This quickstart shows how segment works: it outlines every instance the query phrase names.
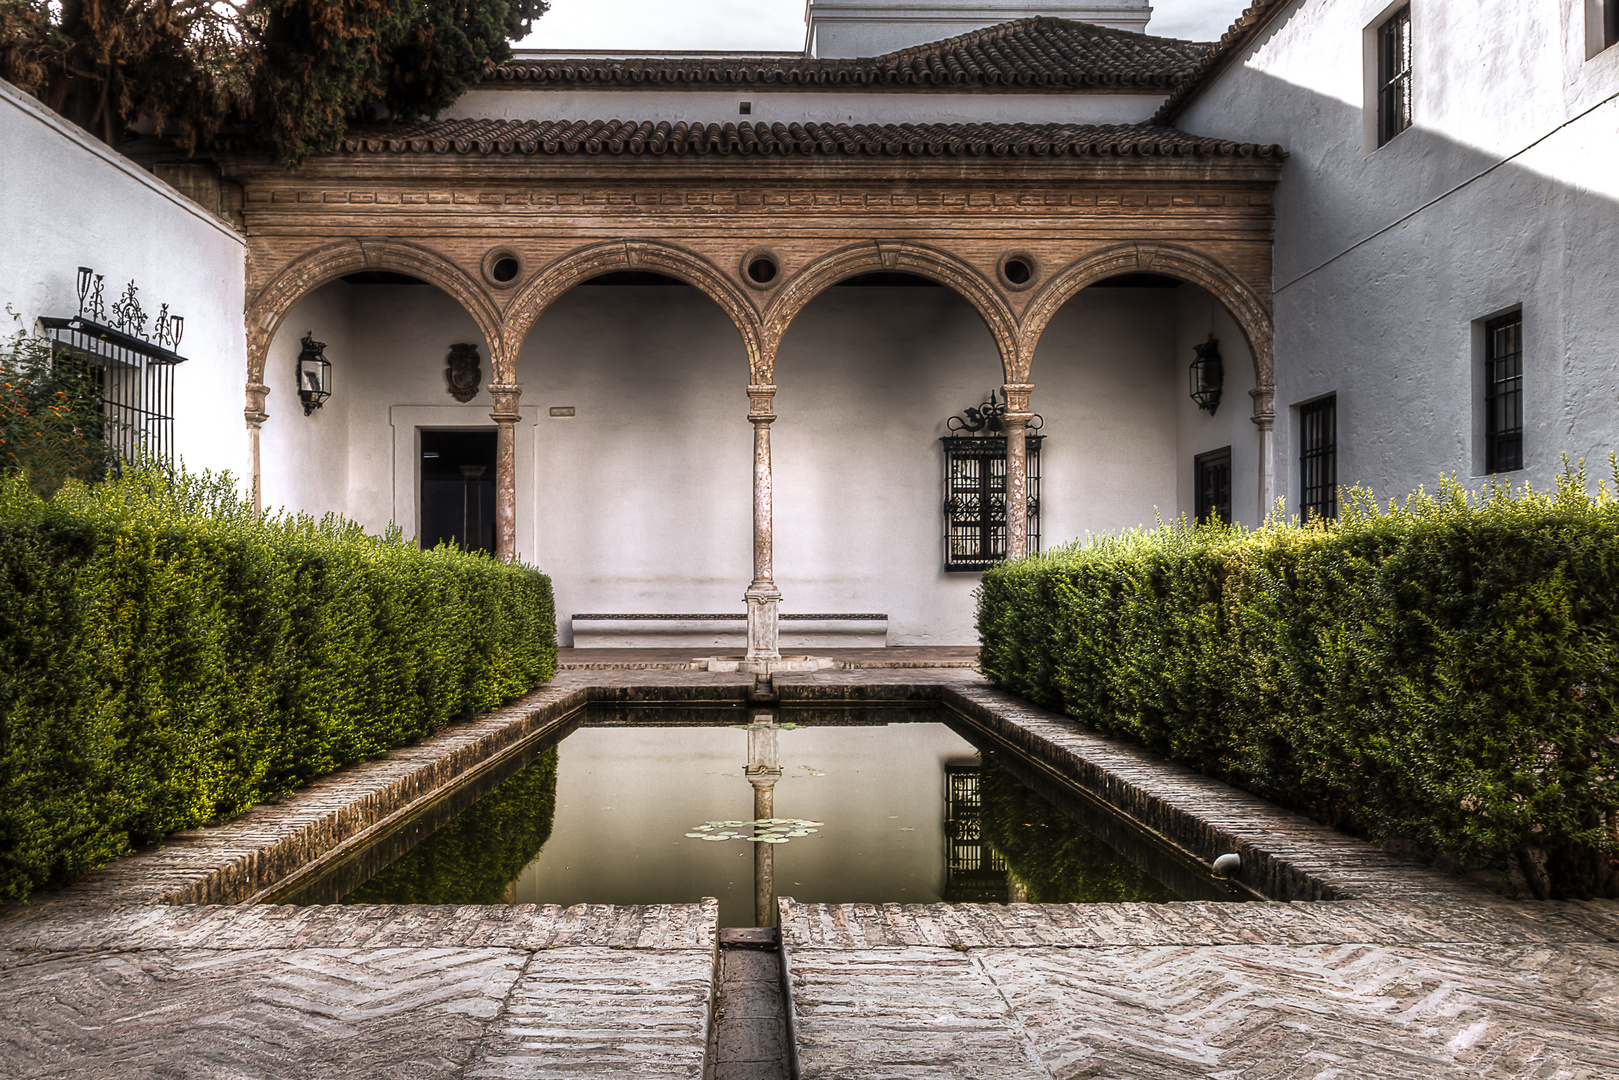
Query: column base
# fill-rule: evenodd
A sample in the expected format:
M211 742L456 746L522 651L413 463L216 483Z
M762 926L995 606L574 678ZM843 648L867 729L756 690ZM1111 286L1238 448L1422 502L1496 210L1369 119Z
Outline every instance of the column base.
M754 582L743 596L747 606L747 632L748 636L747 659L751 661L779 659L779 607L781 595L771 582Z
M742 673L768 677L776 673L809 672L829 669L835 666L835 661L826 657L802 656L778 656L770 658L757 658L737 656L715 656L702 659L693 665L710 672L723 673Z

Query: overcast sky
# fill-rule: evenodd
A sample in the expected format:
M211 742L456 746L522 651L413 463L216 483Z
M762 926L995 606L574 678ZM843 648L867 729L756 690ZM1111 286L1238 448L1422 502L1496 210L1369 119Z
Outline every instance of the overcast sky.
M520 45L532 48L659 50L802 50L805 36L805 0L551 0L551 10L536 23L535 32ZM1249 0L1156 0L1148 32L1163 36L1207 40L1217 40Z

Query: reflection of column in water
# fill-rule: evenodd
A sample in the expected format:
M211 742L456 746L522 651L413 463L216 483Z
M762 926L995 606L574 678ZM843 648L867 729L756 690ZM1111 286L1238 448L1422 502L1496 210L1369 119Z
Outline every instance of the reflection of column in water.
M761 710L751 714L748 729L748 759L746 775L754 789L754 817L756 821L774 817L773 790L782 773L779 761L778 736L779 729L773 712ZM773 880L773 844L754 842L754 877L756 926L773 926L776 920Z

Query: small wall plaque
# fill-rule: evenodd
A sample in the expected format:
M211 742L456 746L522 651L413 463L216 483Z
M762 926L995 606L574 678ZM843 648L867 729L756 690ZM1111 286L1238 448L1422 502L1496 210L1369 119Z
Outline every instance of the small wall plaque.
M570 417L575 416L575 407L571 406L552 406L549 410L549 415L553 417Z

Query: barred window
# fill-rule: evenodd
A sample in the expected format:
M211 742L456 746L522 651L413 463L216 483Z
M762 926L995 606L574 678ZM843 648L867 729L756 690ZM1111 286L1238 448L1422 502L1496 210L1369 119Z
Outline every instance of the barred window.
M142 458L164 463L171 462L174 450L174 368L185 359L168 349L87 319L41 318L40 322L54 346L56 361L76 365L96 386L104 426L103 438L116 451L120 465Z
M1380 147L1412 125L1412 46L1410 5L1406 5L1393 13L1377 30L1377 142Z
M1300 407L1301 441L1301 503L1303 516L1306 521L1318 519L1337 519L1336 400L1333 395Z
M1522 315L1520 311L1488 321L1485 327L1485 460L1486 472L1495 473L1523 469L1522 340Z
M948 571L974 571L988 568L1006 557L1007 519L1006 490L1006 437L1002 435L961 435L942 438L945 456L944 503L944 569ZM1031 434L1026 436L1026 459L1028 552L1039 551L1040 448L1045 436Z
M1230 524L1232 520L1231 499L1231 451L1228 447L1198 455L1194 460L1195 516L1198 523L1219 523Z

